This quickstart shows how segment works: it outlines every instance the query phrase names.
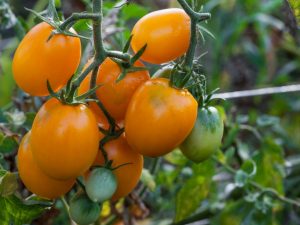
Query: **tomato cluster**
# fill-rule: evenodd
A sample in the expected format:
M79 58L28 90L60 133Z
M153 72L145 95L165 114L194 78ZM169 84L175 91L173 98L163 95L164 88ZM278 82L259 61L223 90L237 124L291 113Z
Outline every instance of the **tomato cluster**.
M223 131L222 122L213 108L198 110L198 102L187 89L173 87L169 79L173 66L166 67L151 79L147 69L139 60L157 64L167 63L184 55L189 46L190 34L190 17L181 9L167 9L150 13L139 20L134 27L132 33L131 47L135 53L147 44L146 49L139 59L129 66L146 69L127 72L122 80L118 80L124 66L111 58L106 58L99 67L96 82L99 87L96 91L96 96L108 113L118 124L117 128L111 129L112 124L108 120L96 102L85 104L78 102L70 102L52 98L41 107L34 120L32 128L23 138L18 153L18 166L21 179L29 190L42 197L52 199L59 197L70 190L78 177L83 177L84 191L79 193L72 199L70 213L74 220L84 224L92 223L101 209L101 203L110 199L115 201L129 194L136 186L140 178L143 167L143 156L154 157L163 156L179 146L187 157L197 162L204 160L219 146ZM75 72L80 61L81 47L79 38L57 34L48 39L54 28L44 22L35 26L25 37L16 51L13 62L13 70L15 79L20 88L32 95L42 96L49 94L46 83L50 83L53 90L57 91L64 87ZM78 88L78 94L86 93L89 89L92 74L88 74ZM123 124L125 132L114 136L111 131L120 130ZM212 112L213 124L208 123L210 114ZM89 212L89 215L81 215L80 211ZM85 68L91 65L89 61ZM210 138L218 140L213 142ZM110 141L105 141L108 136Z

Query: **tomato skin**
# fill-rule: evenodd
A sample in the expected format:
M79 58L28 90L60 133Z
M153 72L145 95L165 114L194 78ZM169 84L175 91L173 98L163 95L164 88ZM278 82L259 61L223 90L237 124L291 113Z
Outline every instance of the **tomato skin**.
M97 123L94 115L88 107L82 104L76 105L64 105L56 99L52 98L45 103L40 109L35 118L32 127L31 144L34 158L40 168L49 176L60 180L75 178L87 171L92 164L97 154L99 142L99 133Z
M70 217L79 225L88 225L94 223L99 217L101 212L102 206L92 201L88 198L85 193L78 193L71 199L70 203L70 207L69 211L70 213Z
M207 159L220 147L223 135L224 125L221 116L218 111L215 107L210 107L206 108L202 108L198 110L197 120L193 129L189 135L185 140L180 146L182 153L188 158L193 161L197 163L201 162Z
M125 119L125 133L129 144L133 150L143 155L154 157L165 155L179 145L188 135L192 129L196 120L197 114L197 102L187 90L181 89L176 89L169 86L169 80L164 78L157 78L146 82L136 91L129 105Z
M108 155L109 160L113 160L112 167L116 167L126 163L131 163L114 170L113 171L117 179L118 186L116 191L112 197L112 201L115 201L127 195L134 189L138 182L140 178L142 172L143 166L143 156L133 151L128 144L124 135L122 135L117 139L109 142L104 145L104 147ZM94 165L104 165L104 159L102 154L99 150L99 152L96 159Z
M141 58L141 59L147 62L155 64L160 64L168 62L174 60L179 57L183 55L187 50L189 46L190 36L190 19L183 9L172 8L170 9L165 9L152 12L146 15L139 20L135 25L132 32L133 37L131 44L132 49L136 52L142 48L147 43L147 47Z
M30 138L31 134L29 131L23 138L20 144L17 157L18 165L19 175L24 184L28 190L41 197L49 199L53 199L57 198L66 193L71 189L75 182L75 179L65 180L66 181L56 180L47 176L37 165L33 158L30 143Z
M116 190L117 186L117 181L115 176L111 170L104 168L96 168L91 172L86 180L86 192L90 199L95 202L103 202L110 199Z
M98 72L96 84L104 84L95 92L99 100L100 100L111 115L111 116L117 120L123 120L130 100L133 94L138 87L145 82L150 79L149 71L140 71L127 74L124 79L116 83L116 81L120 74L121 70L117 63L108 58L100 65ZM84 93L89 89L89 85L91 77L90 73L83 81L79 90L79 93ZM102 112L99 113L99 108L94 104L93 109L95 113L102 117L101 114ZM134 66L143 67L143 63L137 62Z
M31 29L25 36L19 45L15 53L13 60L13 73L15 81L22 90L34 96L44 96L49 95L46 83L48 79L54 91L58 90L66 84L68 80L75 72L79 64L81 56L81 44L79 38L67 36L61 34L55 35L48 41L47 40L53 29L49 24L42 22Z

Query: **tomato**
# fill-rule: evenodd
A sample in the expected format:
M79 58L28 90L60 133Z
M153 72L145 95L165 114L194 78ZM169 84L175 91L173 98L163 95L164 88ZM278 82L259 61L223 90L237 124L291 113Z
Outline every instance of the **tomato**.
M123 164L130 163L114 170L113 171L117 179L117 185L118 183L117 189L112 198L113 202L127 195L134 189L138 182L140 178L142 172L143 166L143 156L133 151L128 144L124 135L117 139L109 142L104 145L104 147L108 155L109 160L113 160L112 166L115 167L119 166ZM101 152L99 152L96 159L94 165L104 165L104 159Z
M111 115L117 120L123 120L130 100L133 94L138 87L150 78L148 71L140 71L127 74L124 79L116 83L116 81L120 74L121 70L117 63L108 58L100 65L97 78L97 84L103 84L96 92L97 96ZM90 73L83 81L79 90L79 93L84 93L89 89L89 85L91 77ZM93 108L96 114L100 113L99 117L103 117L97 108L94 104ZM142 67L143 66L140 62L136 62L136 66Z
M104 168L95 168L89 175L86 181L86 190L87 194L92 201L97 202L103 202L110 199L116 190L117 186L117 181L115 176L111 170Z
M41 197L49 199L54 199L63 195L70 190L75 182L75 179L73 179L62 181L54 179L49 177L45 174L43 172L37 165L33 158L30 143L30 138L31 134L29 131L23 138L20 144L17 157L17 161L19 173L21 179L28 190Z
M69 210L71 219L74 221L79 225L88 225L94 223L99 217L101 212L102 206L95 202L91 201L85 193L78 193L71 199L70 203L70 207Z
M146 44L147 44L146 50L141 57L141 59L150 63L156 64L160 64L168 62L174 60L179 57L183 55L188 50L190 39L190 19L183 9L172 8L170 9L159 10L148 14L141 18L135 25L132 32L133 37L131 43L132 49L136 52L140 49Z
M152 77L153 78L165 78L169 79L171 76L172 71L174 66L172 65L167 65L156 71Z
M45 103L38 112L34 120L32 128L31 144L34 158L38 165L47 175L57 179L66 179L75 178L87 171L92 164L98 152L99 138L99 133L97 123L94 115L90 109L85 105L81 104L77 105L71 105L63 104L56 99L52 98Z
M53 29L49 24L42 22L31 29L25 36L19 45L15 53L13 60L13 72L15 81L22 90L34 96L44 96L49 95L47 87L47 81L48 79L54 91L58 90L66 84L69 79L75 72L79 64L81 56L81 46L80 39L76 37L67 36L60 34L54 35L49 41L48 39ZM71 31L75 33L72 29Z
M136 91L129 105L125 119L125 132L128 142L132 149L141 154L152 157L161 156L171 151L181 143L188 135L192 129L196 120L197 114L197 102L187 90L183 89L176 89L169 86L169 80L164 78L157 78L146 82Z
M188 158L193 161L197 163L201 162L207 159L220 147L222 139L223 133L224 128L223 121L219 112L215 107L209 107L207 108L202 108L198 110L197 120L193 129L189 135L185 140L180 146L182 153Z

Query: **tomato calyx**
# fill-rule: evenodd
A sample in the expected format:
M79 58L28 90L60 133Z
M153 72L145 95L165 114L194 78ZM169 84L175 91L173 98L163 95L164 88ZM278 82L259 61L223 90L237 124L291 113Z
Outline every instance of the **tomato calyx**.
M89 102L96 102L100 101L98 99L90 98L96 91L98 88L102 86L103 85L97 85L93 88L89 90L85 93L81 95L77 96L76 93L77 88L73 88L72 82L74 75L69 79L69 80L65 88L64 88L57 92L54 91L48 79L47 82L47 88L50 96L60 101L61 103L71 105L85 104L85 105Z

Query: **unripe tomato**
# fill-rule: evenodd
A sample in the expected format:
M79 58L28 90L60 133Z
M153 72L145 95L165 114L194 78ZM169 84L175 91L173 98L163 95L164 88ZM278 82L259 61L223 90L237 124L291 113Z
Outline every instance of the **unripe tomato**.
M56 99L52 98L43 105L38 112L34 120L32 128L31 143L34 158L39 167L49 176L58 179L66 179L75 178L87 171L92 164L98 152L99 138L99 133L97 123L94 115L90 109L85 105L81 104L75 105L71 105L63 104Z
M128 142L132 149L141 154L152 157L160 156L166 154L171 151L181 143L188 135L192 129L196 120L197 114L197 102L191 94L186 89L176 89L169 86L169 80L164 78L157 78L146 82L136 91L129 105L125 119L125 132Z
M172 71L174 66L172 65L167 65L156 71L152 77L153 78L165 78L170 79Z
M93 223L99 218L102 207L103 206L98 204L92 201L91 201L85 193L78 193L72 198L70 202L70 206L69 210L71 219L77 223L79 225L88 225Z
M63 181L54 179L50 177L43 173L43 172L37 165L33 158L30 143L30 138L31 134L29 131L23 138L20 144L17 157L17 161L19 173L21 179L28 190L41 197L49 199L54 199L63 195L70 190L75 182L75 179L65 180Z
M117 120L123 120L130 100L133 94L138 87L146 81L150 79L149 71L140 71L127 74L124 79L116 83L116 81L120 74L121 70L117 63L108 58L100 65L98 72L97 80L96 84L103 84L96 92L97 96L111 115ZM79 89L79 93L84 93L89 89L89 85L91 77L90 73L84 80L81 85ZM137 61L136 66L142 67L144 65ZM95 110L96 114L99 112Z
M86 191L88 196L92 201L97 202L103 202L110 199L115 192L117 187L117 182L116 177L111 170L104 168L95 168L89 175L86 181Z
M197 120L195 124L193 129L189 135L180 146L181 151L186 157L193 161L197 163L201 162L207 159L220 147L223 135L224 126L221 116L218 111L215 107L210 107L206 108L202 108L198 110Z
M133 37L131 43L132 49L136 52L140 49L147 43L147 47L141 58L141 59L150 63L156 64L160 64L168 62L174 60L179 57L183 55L188 50L190 39L190 17L186 14L184 10L175 8L160 10L148 14L141 18L135 25L132 32Z
M130 163L114 170L113 171L117 179L117 189L112 198L113 202L127 195L134 189L138 182L140 178L142 172L143 166L143 156L133 151L128 144L124 135L117 139L109 142L104 145L104 147L108 155L109 160L113 160L112 167L116 167L126 163ZM94 165L104 165L105 161L101 152L99 152L96 159Z
M79 64L81 56L81 46L80 39L76 37L67 36L60 34L54 35L49 41L48 39L53 29L49 24L42 22L31 29L25 36L19 45L15 53L13 60L13 72L15 81L22 90L34 96L44 96L49 95L47 87L47 81L48 79L54 91L58 90L66 84L69 79L75 72ZM72 29L71 31L75 33Z

